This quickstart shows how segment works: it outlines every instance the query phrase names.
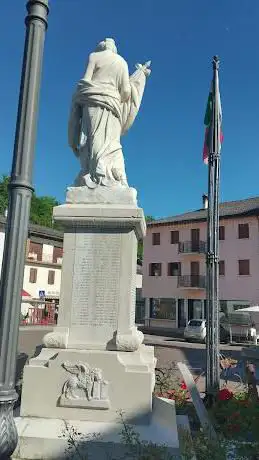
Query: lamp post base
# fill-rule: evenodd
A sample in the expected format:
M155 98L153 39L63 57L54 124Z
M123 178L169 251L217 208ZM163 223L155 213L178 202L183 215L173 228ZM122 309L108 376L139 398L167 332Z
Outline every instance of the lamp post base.
M13 409L16 399L9 400L0 400L0 460L6 460L10 459L17 445L18 440L18 436L16 427L15 422L13 416Z

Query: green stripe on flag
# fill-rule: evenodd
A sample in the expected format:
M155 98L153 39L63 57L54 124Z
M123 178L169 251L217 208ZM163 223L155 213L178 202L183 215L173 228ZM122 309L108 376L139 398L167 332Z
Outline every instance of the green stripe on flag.
M212 119L212 103L213 101L212 96L212 92L210 91L208 98L207 104L206 111L204 119L204 125L208 127L209 126L210 126Z

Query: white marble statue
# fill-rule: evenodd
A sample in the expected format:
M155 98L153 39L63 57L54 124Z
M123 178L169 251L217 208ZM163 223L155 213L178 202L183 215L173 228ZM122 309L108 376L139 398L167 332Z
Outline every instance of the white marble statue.
M128 187L120 138L132 125L139 110L146 82L146 78L150 73L150 61L143 65L137 64L137 69L130 77L126 61L118 54L114 39L107 38L97 46L96 51L90 54L87 68L84 77L79 82L75 93L73 97L68 130L69 144L75 154L80 159L81 170L75 181L75 186L87 186L94 189L97 185L109 186L119 185Z

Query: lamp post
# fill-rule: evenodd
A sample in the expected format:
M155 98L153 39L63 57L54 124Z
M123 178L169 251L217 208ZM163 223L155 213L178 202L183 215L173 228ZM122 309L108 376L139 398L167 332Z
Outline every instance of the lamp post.
M47 27L48 5L48 0L31 0L27 2L26 33L21 80L12 168L9 189L9 202L5 235L5 241L0 288L0 460L9 459L17 446L17 432L13 416L13 407L17 397L15 389L15 378L17 347L19 328L21 301L21 292L24 273L25 251L27 239L31 197L33 191L32 182L32 172L36 135L36 130L39 101L39 94L45 33Z

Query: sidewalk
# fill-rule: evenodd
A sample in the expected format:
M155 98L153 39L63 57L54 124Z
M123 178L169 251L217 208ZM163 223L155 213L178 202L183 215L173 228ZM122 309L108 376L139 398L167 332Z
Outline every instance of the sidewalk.
M174 348L176 344L176 342L179 342L186 343L183 337L173 337L162 335L154 335L149 333L145 333L144 336L144 344L147 345L163 347L170 348ZM204 344L199 344L202 345Z
M138 324L137 326L139 330L143 332L145 334L157 336L163 336L165 337L179 339L183 339L184 329L185 328L174 328L156 327L152 327L146 326L142 324Z

